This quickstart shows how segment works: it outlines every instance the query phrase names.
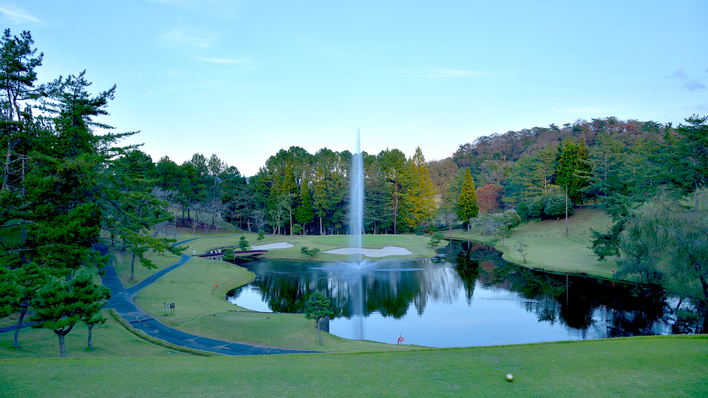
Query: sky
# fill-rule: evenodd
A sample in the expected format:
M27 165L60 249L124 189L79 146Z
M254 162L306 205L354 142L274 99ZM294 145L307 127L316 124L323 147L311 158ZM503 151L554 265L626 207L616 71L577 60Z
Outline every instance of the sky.
M356 1L96 0L0 0L0 20L14 35L28 29L45 60L37 72L42 83L85 70L94 94L117 85L116 96L107 109L111 114L99 120L115 127L117 132L141 131L124 143L145 143L141 148L156 161L165 156L181 164L195 153L215 154L247 176L254 175L271 155L295 145L314 153L324 147L337 151L354 150L357 128L361 133L361 148L369 154L396 147L410 157L419 146L427 160L448 158L460 145L490 134L607 117L678 124L691 114L708 115L708 1L684 1L440 1Z

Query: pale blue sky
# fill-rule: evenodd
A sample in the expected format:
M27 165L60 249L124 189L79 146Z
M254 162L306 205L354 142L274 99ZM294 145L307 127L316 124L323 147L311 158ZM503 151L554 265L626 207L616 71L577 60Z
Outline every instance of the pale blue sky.
M253 175L269 156L296 144L313 153L323 147L339 151L353 148L357 128L361 129L362 149L373 154L387 147L400 149L410 156L418 145L428 160L449 157L461 144L489 134L609 116L677 124L692 113L708 114L708 1L525 1L359 2L307 1L138 0L110 1L0 0L0 19L15 34L30 29L37 48L45 54L44 64L38 71L42 82L85 70L95 92L117 84L117 93L105 121L121 131L142 130L133 142L145 142L143 149L156 160L165 155L180 163L197 151L209 157L213 152L246 175Z

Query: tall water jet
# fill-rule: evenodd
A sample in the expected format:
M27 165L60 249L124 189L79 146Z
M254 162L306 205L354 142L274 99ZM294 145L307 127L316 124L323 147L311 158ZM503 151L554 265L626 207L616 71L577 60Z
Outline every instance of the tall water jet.
M362 259L362 244L363 222L364 194L364 179L362 155L360 147L360 133L357 129L357 137L355 151L352 158L352 163L350 184L350 206L349 213L350 241L351 247L357 250L358 259L357 263L361 265Z

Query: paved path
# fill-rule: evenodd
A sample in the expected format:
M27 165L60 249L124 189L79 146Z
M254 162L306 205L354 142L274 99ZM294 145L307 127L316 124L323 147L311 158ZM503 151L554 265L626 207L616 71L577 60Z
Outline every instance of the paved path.
M164 325L135 305L134 300L135 295L142 289L148 286L166 274L189 261L190 257L183 254L178 262L152 275L129 289L124 288L111 261L104 270L106 271L102 279L103 284L112 290L112 296L105 308L114 308L116 312L135 328L153 337L181 346L233 356L305 353L313 353L317 351L302 351L255 346L211 339L182 332Z

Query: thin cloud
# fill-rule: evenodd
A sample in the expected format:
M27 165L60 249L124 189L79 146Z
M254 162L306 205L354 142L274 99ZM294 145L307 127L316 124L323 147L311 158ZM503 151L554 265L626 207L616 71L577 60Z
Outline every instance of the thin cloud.
M699 90L704 90L706 86L696 80L693 80L683 85L682 87L690 91Z
M686 73L683 69L677 69L673 74L665 76L665 78L671 78L688 79L688 77Z
M577 114L580 113L605 113L609 111L607 109L595 108L572 108L556 109L553 105L550 110L554 112L565 113Z
M20 7L15 5L9 5L0 6L0 12L5 20L10 22L14 24L19 24L27 22L40 22L39 20Z
M198 57L197 57L197 59L198 59L205 62L219 64L235 64L244 63L245 61L241 59L221 58Z
M218 41L219 37L217 34L194 30L185 29L180 27L177 27L161 35L158 40L161 44L171 48L184 49L203 49L213 46Z

